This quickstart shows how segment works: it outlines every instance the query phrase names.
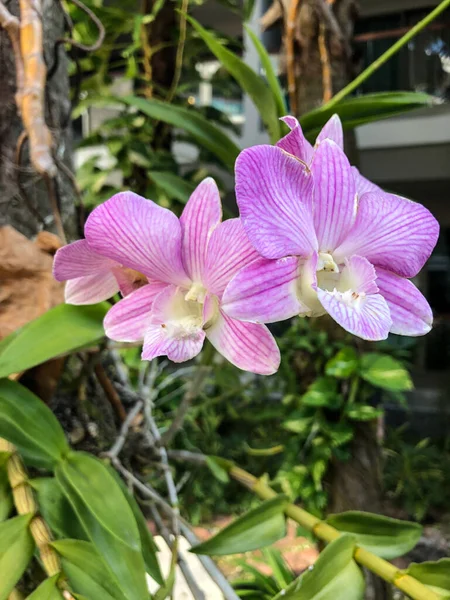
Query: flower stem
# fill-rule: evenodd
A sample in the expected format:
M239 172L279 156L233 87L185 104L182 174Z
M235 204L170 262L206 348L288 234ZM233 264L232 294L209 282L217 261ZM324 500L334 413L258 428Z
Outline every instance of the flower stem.
M356 546L354 554L355 561L402 591L414 600L441 600L442 597L411 576L396 567L392 564L361 547ZM339 537L341 532L303 509L293 504L289 504L285 510L286 515L311 532L318 538L328 543ZM277 493L269 486L261 480L240 468L232 465L228 472L231 477L265 500L275 497Z
M396 42L384 53L372 63L358 76L331 99L327 104L323 105L322 109L328 109L334 106L357 88L406 44L423 29L427 26L448 7L450 6L450 0L443 0L439 5L424 18L415 25L403 36Z

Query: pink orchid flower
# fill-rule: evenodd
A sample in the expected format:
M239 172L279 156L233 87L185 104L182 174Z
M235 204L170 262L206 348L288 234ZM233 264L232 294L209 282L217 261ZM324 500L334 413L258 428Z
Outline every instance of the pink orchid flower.
M314 148L303 134L301 126L298 120L292 116L286 116L281 119L291 130L289 133L277 142L276 146L284 150L290 154L298 158L310 166L314 155L315 150L320 142L326 139L332 140L344 151L344 136L342 124L338 115L334 114L323 127L316 139ZM352 167L352 172L355 183L357 195L361 195L366 192L382 192L381 188L364 177L360 173L356 167Z
M253 322L273 322L295 316L319 316L327 313L346 330L366 340L383 340L391 333L414 336L426 334L431 329L432 313L427 301L408 279L418 274L438 240L439 225L429 211L419 204L378 189L358 194L355 173L338 144L326 137L323 130L306 163L291 153L299 151L285 140L277 147L263 145L244 150L236 161L236 195L244 227L250 240L262 257L240 271L228 285L223 297L223 310L232 317Z
M149 360L165 354L176 363L194 358L201 350L206 337L216 349L232 363L241 369L267 375L276 372L280 361L279 350L273 337L264 325L238 321L225 314L221 309L222 296L228 282L242 268L257 258L258 254L249 242L239 218L222 222L222 210L219 192L214 181L209 177L198 186L187 203L180 219L172 212L131 192L119 193L95 209L87 220L85 228L86 241L90 250L107 260L110 268L119 265L143 274L148 278L148 283L127 295L110 309L104 321L106 335L114 340L129 342L144 341L142 359ZM58 274L66 261L70 261L69 249L59 260Z
M65 288L65 301L70 304L80 305L93 304L109 299L120 291L123 297L139 287L146 281L141 274L126 268L117 262L99 254L92 250L86 240L79 240L61 248L56 252L53 268L53 275L57 281L67 281Z

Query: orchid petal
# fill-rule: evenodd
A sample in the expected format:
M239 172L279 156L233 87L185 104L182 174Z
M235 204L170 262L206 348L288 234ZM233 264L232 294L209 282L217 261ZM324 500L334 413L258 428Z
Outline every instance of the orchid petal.
M317 241L313 226L312 207L313 179L309 171L301 162L277 148L272 146L261 145L242 151L236 160L236 197L245 230L251 242L263 257L275 259L290 255L307 255L317 248Z
M155 299L164 288L171 287L164 283L154 282L140 288L128 295L113 306L107 314L104 320L104 326L106 335L111 339L124 342L131 342L142 341L150 322L152 306Z
M276 146L288 153L302 160L306 163L309 164L313 154L313 147L304 136L300 124L296 118L292 116L287 116L280 119L292 130L289 133L277 142Z
M145 276L138 272L134 270L122 267L114 267L112 271L118 283L120 292L122 296L126 296L137 289L149 283L149 281Z
M424 335L431 330L433 319L432 311L426 299L411 281L398 276L383 269L377 267L377 284L381 293L387 302L393 323L391 328L391 332L399 335L418 336Z
M374 267L366 258L355 255L346 260L346 264L341 273L339 283L339 291L343 292L349 290L357 294L376 294L379 290L376 283L377 274Z
M208 254L203 277L203 283L211 293L221 296L228 283L239 270L253 261L260 256L251 244L242 224L242 220L238 218L233 218L219 224L212 234L210 240L208 247Z
M202 275L206 261L208 242L213 231L222 220L222 209L219 191L215 182L212 178L207 178L201 182L192 194L182 213L180 220L183 238L182 243L183 261L187 273L193 281L201 281Z
M264 375L270 375L276 372L280 363L280 354L274 338L265 325L237 321L226 315L221 311L216 321L206 332L207 337L217 350L229 361L240 369Z
M227 286L222 299L221 308L229 316L236 319L261 323L270 323L288 319L308 309L297 298L297 285L299 274L299 259L295 257L287 257L282 259L272 260L261 258L240 270Z
M350 164L344 153L332 140L327 139L319 143L312 160L311 169L314 180L314 223L320 250L330 253L345 239L355 220L356 214L357 201L355 185Z
M176 363L184 362L192 359L199 354L203 346L205 335L204 330L199 330L190 336L179 339L169 337L159 325L151 325L146 332L142 355L143 360L151 360L156 357L161 356L166 356L172 361Z
M385 340L388 336L392 322L386 300L379 294L369 295L354 301L345 297L345 293L337 292L331 292L324 290L318 289L317 293L320 301L332 318L347 331L363 339L371 341Z
M316 145L325 140L326 139L332 140L341 150L344 150L344 144L343 129L340 117L335 113L327 122L322 129L318 136L316 140Z
M108 299L115 295L119 290L118 282L111 271L100 272L95 274L68 280L65 287L65 300L67 304L82 305L94 304Z
M178 218L169 210L162 207L131 192L123 192L116 195L96 208L86 221L85 232L90 248L118 262L122 265L138 271L152 279L169 283L187 285L189 280L184 271L181 256L181 228Z
M366 193L360 199L355 223L344 241L333 254L336 263L343 262L346 257L356 254L365 257L376 266L383 267L405 277L413 277L418 273L430 255L436 243L439 232L439 227L438 223L431 213L423 206L399 196L383 193Z
M373 183L369 180L360 174L359 170L353 166L352 171L356 187L357 193L359 198L365 193L370 192L374 192L383 193L382 189L377 185Z
M99 254L90 248L87 240L78 240L57 250L54 260L53 269L54 278L58 281L64 281L109 271L112 268L118 264L115 261Z

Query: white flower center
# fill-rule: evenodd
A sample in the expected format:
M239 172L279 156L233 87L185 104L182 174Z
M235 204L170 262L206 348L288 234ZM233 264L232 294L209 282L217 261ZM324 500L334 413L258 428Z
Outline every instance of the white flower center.
M195 335L199 330L204 329L212 325L219 313L219 306L218 299L214 296L208 296L207 291L201 284L195 283L187 291L179 289L173 297L166 311L167 317L161 325L166 331L167 335L172 338L181 339Z

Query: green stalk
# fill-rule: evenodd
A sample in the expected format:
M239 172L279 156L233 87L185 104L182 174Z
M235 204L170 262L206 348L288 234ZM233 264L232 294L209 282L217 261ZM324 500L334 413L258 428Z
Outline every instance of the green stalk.
M393 585L414 600L442 600L442 596L436 593L414 578L387 561L361 547L356 546L354 554L355 561L380 577ZM286 515L311 532L318 538L328 543L340 536L341 532L303 509L293 504L289 504L285 510ZM277 496L276 492L261 480L240 468L233 466L228 471L230 476L256 494L262 499L267 500Z
M321 108L327 109L335 105L361 85L367 79L405 45L417 34L428 25L450 5L450 0L443 0L439 5L424 18L415 25L383 54L370 65L358 76L338 93L326 104Z

